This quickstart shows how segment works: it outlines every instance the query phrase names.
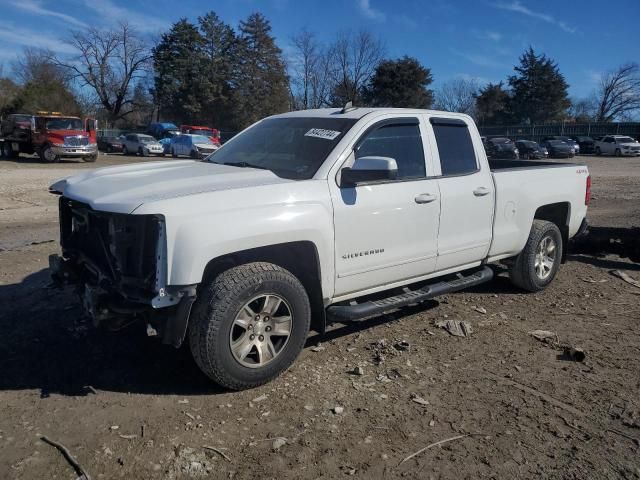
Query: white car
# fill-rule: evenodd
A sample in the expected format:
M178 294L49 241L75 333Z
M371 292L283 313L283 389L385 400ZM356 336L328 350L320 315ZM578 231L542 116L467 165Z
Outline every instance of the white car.
M82 173L54 183L49 190L59 195L62 255L50 259L54 279L71 281L79 285L86 310L96 324L123 323L123 316L147 322L147 333L177 347L189 336L189 346L197 364L213 381L232 389L250 388L271 381L291 364L303 348L310 328L322 333L329 322L346 323L381 314L491 280L494 272L488 265L501 262L508 267L513 284L532 293L548 287L567 255L568 240L585 228L591 180L585 165L519 160L488 161L476 125L468 115L425 110L350 108L290 112L261 120L226 143L206 161L181 160L117 166Z
M123 155L134 154L142 156L157 155L164 155L163 146L152 136L144 134L127 134L124 139L123 144Z
M596 155L614 155L619 157L622 156L640 156L640 142L628 136L620 135L608 135L596 140L595 145L595 151Z

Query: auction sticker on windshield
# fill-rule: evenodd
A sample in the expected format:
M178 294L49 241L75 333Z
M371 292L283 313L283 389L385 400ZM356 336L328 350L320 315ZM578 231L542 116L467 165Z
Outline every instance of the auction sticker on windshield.
M339 136L341 132L337 131L317 128L313 128L308 131L305 135L306 136L320 138L330 140L334 140L338 136Z

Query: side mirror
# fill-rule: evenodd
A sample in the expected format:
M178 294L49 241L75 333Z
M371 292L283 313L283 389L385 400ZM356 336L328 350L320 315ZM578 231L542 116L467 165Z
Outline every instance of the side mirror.
M365 156L356 159L351 167L344 167L341 171L340 187L352 187L361 183L378 182L382 181L393 180L397 178L397 164L395 159L389 157L369 156Z

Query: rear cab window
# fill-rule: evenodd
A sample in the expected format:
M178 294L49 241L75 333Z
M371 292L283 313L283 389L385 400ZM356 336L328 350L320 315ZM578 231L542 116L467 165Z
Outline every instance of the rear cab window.
M467 123L460 119L449 118L431 117L430 120L433 130L439 154L441 167L441 176L448 176L468 175L479 171L478 161L469 129Z

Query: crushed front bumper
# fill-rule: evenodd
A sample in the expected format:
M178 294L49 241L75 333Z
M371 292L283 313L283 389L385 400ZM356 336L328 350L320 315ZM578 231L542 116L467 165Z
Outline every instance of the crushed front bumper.
M61 157L69 158L76 157L85 157L95 155L98 153L98 148L96 144L92 144L84 146L53 146L52 150L56 156Z

